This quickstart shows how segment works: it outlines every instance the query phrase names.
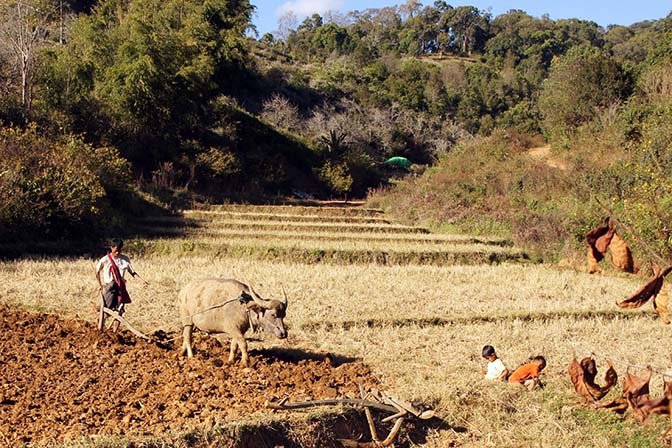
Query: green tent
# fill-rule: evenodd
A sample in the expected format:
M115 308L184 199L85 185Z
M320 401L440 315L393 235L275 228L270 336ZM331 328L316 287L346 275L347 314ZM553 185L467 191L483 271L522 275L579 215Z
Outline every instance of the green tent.
M395 157L390 158L383 163L390 164L405 167L412 165L412 162L408 159L404 157L399 156L395 156Z

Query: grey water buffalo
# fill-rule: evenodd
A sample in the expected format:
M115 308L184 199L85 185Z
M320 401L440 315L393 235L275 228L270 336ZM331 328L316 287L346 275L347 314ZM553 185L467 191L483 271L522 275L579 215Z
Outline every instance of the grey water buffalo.
M241 364L247 367L249 363L246 342L244 334L250 327L254 330L261 329L282 339L287 338L287 332L283 321L287 307L287 297L283 288L283 300L267 300L260 297L250 286L233 279L206 278L192 281L181 290L178 296L180 316L183 324L183 339L181 354L187 353L188 357L192 357L192 333L194 328L213 335L221 341L227 336L231 338L228 362L234 362L237 348L241 353Z

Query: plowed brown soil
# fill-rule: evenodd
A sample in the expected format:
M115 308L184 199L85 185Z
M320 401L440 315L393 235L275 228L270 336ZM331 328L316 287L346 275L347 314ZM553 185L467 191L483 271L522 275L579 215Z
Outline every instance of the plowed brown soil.
M34 313L0 305L0 446L58 443L85 435L104 434L156 435L182 428L208 427L215 423L231 422L256 412L271 413L264 403L289 394L292 400L336 398L344 396L358 397L358 382L370 387L378 382L367 366L355 361L338 363L330 356L290 350L250 351L251 368L244 369L237 364L225 364L229 351L212 338L200 336L195 340L199 352L190 360L180 356L178 348L163 335L156 335L154 343L145 342L124 331L100 333L93 323ZM156 342L162 336L166 342Z

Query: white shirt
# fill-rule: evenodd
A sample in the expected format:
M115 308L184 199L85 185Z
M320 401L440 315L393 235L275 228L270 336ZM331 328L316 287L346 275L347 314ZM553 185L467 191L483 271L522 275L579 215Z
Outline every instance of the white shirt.
M497 358L494 362L488 362L487 368L487 372L485 375L485 379L498 379L501 375L506 369L506 368L501 359Z
M96 272L100 272L102 268L102 275L103 283L106 284L112 282L114 279L112 272L112 265L108 256L106 255L100 259L97 263L96 268ZM120 255L119 257L113 258L115 263L119 270L123 279L126 271L128 271L132 274L135 272L132 266L130 259L125 255Z

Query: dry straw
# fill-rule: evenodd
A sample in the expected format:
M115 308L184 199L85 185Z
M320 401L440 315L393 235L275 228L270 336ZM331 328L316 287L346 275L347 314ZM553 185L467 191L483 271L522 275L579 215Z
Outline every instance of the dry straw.
M595 275L540 265L514 263L494 265L408 265L404 266L304 264L277 259L265 260L229 257L207 250L198 253L145 257L130 252L136 269L152 284L146 289L131 278L127 284L134 301L127 308L126 318L146 334L161 329L179 337L179 319L176 303L178 290L197 276L234 278L251 283L264 298L280 296L283 285L290 296L286 321L290 335L285 341L269 338L251 341L251 348L279 346L309 352L329 352L344 359L361 358L376 370L390 394L435 407L446 424L431 431L423 446L441 447L453 444L464 446L627 446L633 439L642 446L659 443L658 427L647 428L621 421L597 422L580 413L566 369L578 348L588 347L615 360L625 360L633 367L663 364L672 354L665 342L671 335L650 310L623 310L613 305L639 286L641 278L612 272ZM30 259L0 262L0 302L95 321L97 296L93 259L75 258L71 259ZM506 384L486 382L479 373L486 365L479 352L484 344L492 344L511 369L542 353L549 363L542 376L546 388L532 393ZM388 250L415 250L401 239L389 241ZM129 241L129 250L144 245L147 241ZM195 236L191 243L198 245L211 238ZM272 213L273 208L251 209L255 212ZM659 377L652 382L652 390L661 386ZM292 209L280 208L277 213L290 214Z

